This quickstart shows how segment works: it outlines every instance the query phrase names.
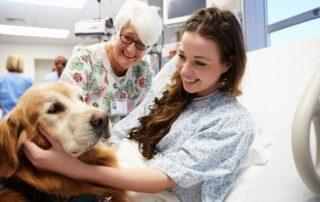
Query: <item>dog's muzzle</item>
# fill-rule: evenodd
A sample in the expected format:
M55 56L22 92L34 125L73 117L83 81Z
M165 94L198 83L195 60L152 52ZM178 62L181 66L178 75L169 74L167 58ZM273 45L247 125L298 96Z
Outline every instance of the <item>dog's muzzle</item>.
M94 131L96 135L101 136L103 136L105 138L109 138L110 136L108 126L108 117L106 113L100 112L102 113L94 114L92 115L89 122Z

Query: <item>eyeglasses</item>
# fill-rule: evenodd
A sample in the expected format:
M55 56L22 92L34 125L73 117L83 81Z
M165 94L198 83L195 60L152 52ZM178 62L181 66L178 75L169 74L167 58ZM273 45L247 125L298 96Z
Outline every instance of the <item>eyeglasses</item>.
M129 45L133 43L134 43L136 48L140 50L145 50L149 48L151 46L147 46L145 45L140 41L135 41L131 36L124 34L120 34L120 38L123 43Z

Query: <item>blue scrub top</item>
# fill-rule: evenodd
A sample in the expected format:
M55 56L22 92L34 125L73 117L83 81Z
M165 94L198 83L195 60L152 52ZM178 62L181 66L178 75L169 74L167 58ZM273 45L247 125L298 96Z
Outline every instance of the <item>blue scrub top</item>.
M4 116L10 112L15 106L18 100L27 89L34 84L34 80L30 77L22 73L11 73L11 72L0 76L0 99L1 105L3 112L3 116Z

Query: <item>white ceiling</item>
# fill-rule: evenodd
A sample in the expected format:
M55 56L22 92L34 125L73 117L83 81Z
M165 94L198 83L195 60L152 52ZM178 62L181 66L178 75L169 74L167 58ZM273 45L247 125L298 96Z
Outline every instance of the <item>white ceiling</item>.
M68 38L64 39L52 39L31 37L27 37L3 35L0 34L0 43L21 43L44 44L71 45L83 44L97 42L97 39L75 37L73 31L75 22L85 19L99 18L99 3L95 0L87 0L83 10L58 7L54 7L19 3L2 0L0 0L0 24L8 24L51 28L66 29L70 31ZM101 17L114 17L122 5L127 0L101 0ZM16 20L9 20L14 19Z

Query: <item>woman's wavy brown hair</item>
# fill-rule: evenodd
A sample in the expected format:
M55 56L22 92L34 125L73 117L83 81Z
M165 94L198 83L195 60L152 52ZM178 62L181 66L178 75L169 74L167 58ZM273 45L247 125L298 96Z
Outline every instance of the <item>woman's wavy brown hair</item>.
M219 80L219 91L230 92L233 96L237 96L241 94L240 83L244 73L246 62L246 57L244 43L241 28L235 16L229 11L216 8L206 8L198 11L186 21L182 30L182 34L185 32L196 32L205 38L213 40L216 42L220 50L220 61L231 66L226 73L222 74ZM168 84L161 98L155 98L154 104L149 107L150 113L146 116L139 118L140 126L133 128L127 138L135 140L139 143L139 150L145 158L150 159L157 153L156 148L157 143L168 133L172 125L187 105L187 104L195 96L186 92L183 87L179 72L176 72L173 77L171 84Z

